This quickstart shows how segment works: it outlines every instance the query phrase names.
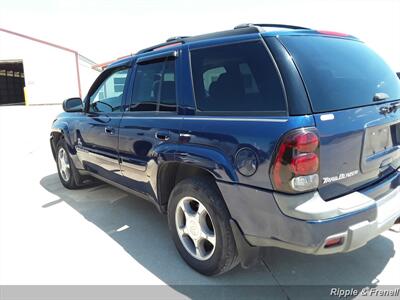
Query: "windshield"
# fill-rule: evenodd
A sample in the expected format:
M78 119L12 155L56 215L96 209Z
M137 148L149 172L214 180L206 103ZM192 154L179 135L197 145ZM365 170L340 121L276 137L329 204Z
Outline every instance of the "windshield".
M290 53L298 67L302 76L309 94L312 106L314 112L323 112L353 108L400 99L400 81L393 70L373 51L360 41L333 37L319 36L281 36L280 39Z

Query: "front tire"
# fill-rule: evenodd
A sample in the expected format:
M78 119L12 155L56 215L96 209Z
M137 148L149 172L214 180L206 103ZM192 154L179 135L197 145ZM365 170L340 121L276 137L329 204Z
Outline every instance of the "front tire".
M177 184L171 193L168 205L168 221L171 234L178 251L187 264L197 271L205 275L217 275L228 271L235 267L239 262L236 246L230 224L230 216L226 206L214 182L203 178L195 177L197 178L187 178Z
M61 182L63 186L69 189L75 189L79 188L81 183L82 179L75 167L70 157L65 140L61 138L57 145L56 154L56 158L58 174Z

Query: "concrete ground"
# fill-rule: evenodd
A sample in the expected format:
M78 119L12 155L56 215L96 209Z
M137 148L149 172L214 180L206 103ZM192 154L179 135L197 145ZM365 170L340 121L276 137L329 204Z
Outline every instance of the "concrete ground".
M56 166L51 154L48 137L51 122L62 106L39 106L35 107L0 107L0 285L166 285L171 297L195 297L190 286L266 286L270 297L276 299L300 299L303 295L293 291L290 286L356 285L363 286L374 284L381 285L400 285L400 234L389 230L362 248L351 253L328 256L313 256L272 248L264 249L261 263L250 269L244 270L239 267L224 275L210 278L200 275L187 266L179 256L169 236L166 217L159 214L152 205L120 190L105 184L75 191L66 190L61 184L56 173ZM246 292L250 297L251 289Z

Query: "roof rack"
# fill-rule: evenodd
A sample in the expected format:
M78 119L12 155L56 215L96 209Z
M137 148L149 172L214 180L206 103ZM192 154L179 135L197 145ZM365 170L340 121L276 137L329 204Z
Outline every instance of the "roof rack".
M257 24L247 23L236 26L234 29L223 31L217 32L204 34L195 36L179 36L168 38L165 43L158 44L141 50L137 54L149 52L163 48L174 46L178 44L183 44L187 42L199 41L202 40L216 38L232 36L245 34L265 32L264 31L263 27L286 28L291 29L295 29L310 30L308 28L297 26L281 24Z
M264 24L256 23L258 24L252 23L243 23L245 24L241 24L234 27L235 30L244 28L253 27L260 28L264 27L281 28L293 29L310 30L310 28L309 28L298 26L283 24Z
M183 38L182 39L178 39L168 39L167 42L162 43L146 48L139 51L135 54L140 54L153 51L159 48L166 48L169 46L174 46L179 43L179 44L183 44L185 42Z
M191 37L189 36L174 36L176 37L171 37L166 40L166 42L170 42L180 40L178 41Z

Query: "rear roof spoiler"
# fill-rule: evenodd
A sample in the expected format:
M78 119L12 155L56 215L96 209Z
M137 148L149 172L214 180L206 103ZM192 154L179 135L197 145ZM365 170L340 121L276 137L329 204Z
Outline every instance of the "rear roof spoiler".
M261 28L265 27L276 28L281 28L297 30L312 30L309 28L285 24L274 24L256 23L243 23L245 24L241 24L234 27L234 29L238 29L250 27L254 27L259 28L259 31L265 31Z

